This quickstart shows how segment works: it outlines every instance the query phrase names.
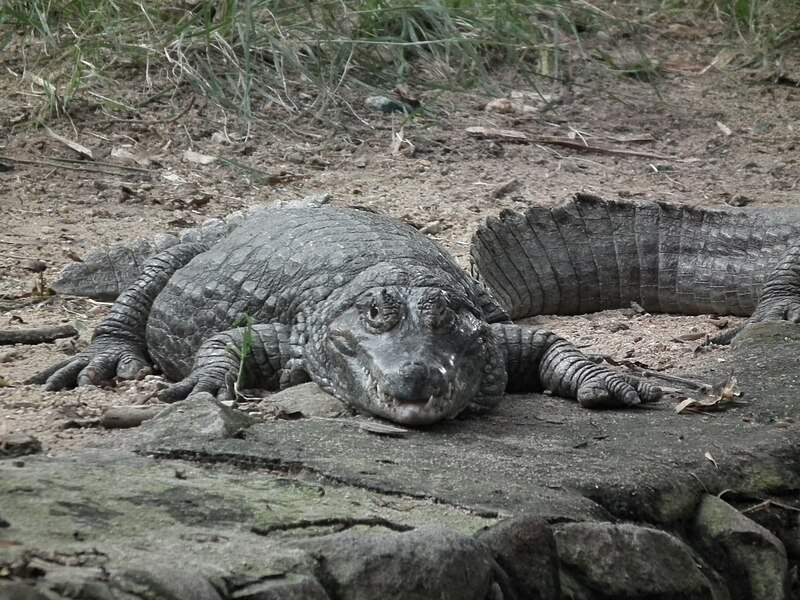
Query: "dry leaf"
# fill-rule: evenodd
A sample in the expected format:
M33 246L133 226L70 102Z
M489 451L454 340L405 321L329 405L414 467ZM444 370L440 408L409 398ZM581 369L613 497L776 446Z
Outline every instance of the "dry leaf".
M705 74L709 69L715 68L720 70L723 69L731 63L737 55L737 51L729 48L727 48L720 51L710 64L701 70L699 74Z
M694 412L709 412L721 410L737 398L741 396L741 392L738 390L737 379L732 373L724 383L713 386L712 394L701 399L687 398L674 407L677 414L689 409Z
M712 463L715 467L715 468L718 467L716 460L713 457L709 452L704 452L704 457Z
M731 373L725 383L714 387L714 391L718 393L721 402L728 402L741 395L741 393L738 389L738 382L736 377Z
M485 107L485 111L503 114L509 114L513 115L518 113L519 111L518 107L509 99L505 98L498 98L488 102Z
M367 432L379 435L383 435L391 437L404 437L408 434L408 430L406 429L390 425L376 421L363 421L359 423L359 428Z
M148 157L135 154L126 148L122 147L112 148L110 156L120 160L123 164L132 165L137 165L143 167L150 167L155 161Z
M413 108L419 108L422 103L418 96L411 89L407 84L398 84L393 90L401 99L404 102Z
M213 156L203 154L190 150L186 150L183 155L183 160L194 163L202 165L207 165L211 164L217 160L217 158Z
M186 183L186 179L176 173L171 172L167 172L162 175L163 179L164 179L171 183L180 184Z
M697 403L696 399L688 397L676 405L675 412L679 414L687 408Z
M83 158L90 160L94 160L93 154L91 149L76 142L68 139L56 133L49 128L45 126L47 133L54 139L67 146Z

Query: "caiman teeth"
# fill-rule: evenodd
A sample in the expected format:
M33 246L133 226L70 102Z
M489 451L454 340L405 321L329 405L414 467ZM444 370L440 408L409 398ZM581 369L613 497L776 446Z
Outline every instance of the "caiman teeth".
M373 391L377 399L387 405L414 404L430 404L442 401L449 401L452 396L454 388L453 382L449 382L444 394L432 395L424 402L406 400L402 400L384 392L380 384L372 375L367 368L362 366L361 369L365 379L368 383L364 388Z

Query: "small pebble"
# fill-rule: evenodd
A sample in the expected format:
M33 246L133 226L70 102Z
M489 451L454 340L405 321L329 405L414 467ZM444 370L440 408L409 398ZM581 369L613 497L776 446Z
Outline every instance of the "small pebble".
M370 96L365 99L364 104L369 109L387 114L394 112L404 112L405 110L403 105L396 101L383 96Z

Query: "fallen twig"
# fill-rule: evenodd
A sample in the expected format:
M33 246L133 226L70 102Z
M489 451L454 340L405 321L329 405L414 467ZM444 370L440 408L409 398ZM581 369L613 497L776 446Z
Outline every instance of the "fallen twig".
M611 357L603 355L601 358L613 366L622 366L632 371L639 376L649 378L655 378L674 383L680 384L691 389L697 390L703 393L708 394L713 392L713 385L674 375L643 368L628 361L620 361L616 360Z
M110 174L117 174L114 169L150 174L150 170L146 169L117 164L105 163L94 161L90 163L82 160L62 158L58 157L45 157L39 160L14 158L2 155L0 155L0 160L5 160L17 163L40 167L57 168L61 168L82 171L107 173Z
M559 146L582 151L646 158L660 160L675 160L675 158L670 156L616 147L603 144L591 144L579 142L571 139L559 138L535 138L532 142Z
M675 161L676 157L654 153L635 150L602 144L589 144L586 140L578 141L568 138L541 137L533 138L528 137L524 132L506 129L478 126L466 127L466 132L470 135L484 139L497 139L510 142L554 145L568 148L579 151L628 156L669 161Z
M0 345L17 344L35 344L52 342L56 339L68 337L78 337L78 331L71 325L62 325L60 326L46 326L34 328L22 329L10 329L0 330Z
M387 528L394 531L403 532L414 529L412 526L396 523L381 517L332 517L328 518L301 520L288 523L282 523L266 526L255 526L251 527L251 532L256 534L265 536L278 531L286 531L314 527L334 527L338 531L342 531L359 525L370 526L379 526Z
M143 422L155 417L167 407L163 405L159 406L153 405L148 406L124 406L110 407L105 410L100 420L100 425L106 429L121 428L130 428L139 426Z

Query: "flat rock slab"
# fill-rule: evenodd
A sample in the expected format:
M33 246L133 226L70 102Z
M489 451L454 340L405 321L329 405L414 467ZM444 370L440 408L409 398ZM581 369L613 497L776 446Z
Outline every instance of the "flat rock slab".
M673 399L635 410L591 412L565 400L544 395L511 396L492 414L466 417L425 429L380 433L363 417L313 417L251 424L208 400L178 407L136 429L120 433L111 446L62 457L29 456L0 462L0 597L12 585L37 585L53 597L111 597L217 598L368 597L357 590L370 589L386 598L388 582L370 579L372 570L352 557L378 552L398 559L423 544L446 556L449 549L475 568L465 592L445 597L513 597L508 582L542 580L519 573L499 556L506 535L520 556L526 553L518 526L497 530L488 543L471 536L509 517L537 519L533 537L551 539L544 546L555 549L547 523L643 523L669 530L691 522L703 495L730 491L741 495L794 494L800 487L800 438L798 431L800 328L785 323L751 327L724 362L701 365L693 376L708 381L723 380L734 370L743 396L725 410L708 415L675 413ZM441 561L442 572L414 567L423 599L433 581L463 580L453 562ZM282 402L296 398L307 408L320 392L311 385L282 392ZM699 598L706 594L705 580L694 583ZM184 580L168 575L180 567ZM495 559L514 575L504 575Z
M508 396L493 413L456 420L425 429L409 429L402 436L378 434L365 430L362 418L306 419L260 423L244 431L241 439L209 440L191 435L190 428L138 448L155 456L292 471L309 470L328 480L395 495L429 498L491 516L535 513L545 517L566 516L574 519L611 516L667 524L681 519L696 505L701 494L730 490L745 493L767 493L800 488L800 437L798 433L800 374L795 366L800 348L800 328L779 323L754 328L724 363L714 363L697 370L696 378L712 382L724 380L733 371L743 396L724 410L706 414L673 412L676 402L668 399L633 410L591 412L563 399L544 395ZM308 405L319 391L315 387L303 386L282 392L283 399L294 394Z

